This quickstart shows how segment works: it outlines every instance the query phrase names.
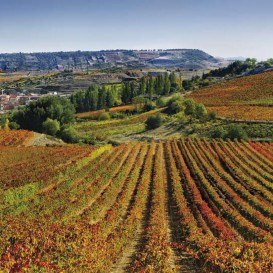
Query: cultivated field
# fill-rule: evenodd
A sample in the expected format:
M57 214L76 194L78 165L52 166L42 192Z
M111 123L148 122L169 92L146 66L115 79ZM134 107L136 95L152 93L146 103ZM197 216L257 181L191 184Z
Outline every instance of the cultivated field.
M239 78L231 80L205 88L198 90L190 95L194 100L200 103L204 103L208 109L216 112L220 116L244 120L266 120L273 121L273 71L261 74Z
M130 142L113 148L109 145L96 148L76 147L36 148L2 147L0 157L3 168L1 178L4 172L11 180L1 179L0 201L1 212L0 261L0 272L254 272L273 272L273 204L273 143L217 141L172 139L164 142Z

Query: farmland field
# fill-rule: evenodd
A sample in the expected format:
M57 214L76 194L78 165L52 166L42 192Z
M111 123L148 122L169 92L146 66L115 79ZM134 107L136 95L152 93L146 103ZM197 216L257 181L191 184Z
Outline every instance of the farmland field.
M77 147L44 147L40 149L29 147L1 147L0 157L4 172L13 176L12 181L1 179L0 202L1 209L0 250L0 272L254 272L273 272L273 144L260 142L219 141L171 139L164 142L132 142L114 147L108 145L95 148ZM25 177L31 169L42 176ZM45 162L45 169L40 168L41 159ZM53 165L58 171L52 172ZM15 158L13 165L8 163ZM29 160L33 164L25 164Z
M208 109L216 112L220 116L245 120L266 120L273 121L273 71L261 74L239 78L231 80L205 88L198 90L190 95L193 99L200 103L204 103Z

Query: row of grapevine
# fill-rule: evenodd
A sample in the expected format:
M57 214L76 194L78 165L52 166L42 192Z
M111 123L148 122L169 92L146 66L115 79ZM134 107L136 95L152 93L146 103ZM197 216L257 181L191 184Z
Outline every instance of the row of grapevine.
M41 158L30 147L28 156L26 148L0 148L0 162L5 166L27 166L30 157L36 158L37 170L43 160L48 160L49 155L55 156L51 162L57 162L60 173L49 172L48 178L33 183L22 183L26 176L22 173L19 187L8 186L0 189L0 220L2 228L0 226L0 271L7 272L139 272L180 272L183 267L183 272L273 272L273 194L272 190L273 164L270 160L272 145L267 143L230 141L213 141L194 139L173 139L163 142L134 142L114 147L108 145L98 148L69 147L65 148L36 148ZM192 266L186 264L185 257L186 253L197 263ZM15 155L22 150L26 151L25 155ZM12 165L13 157L16 163Z

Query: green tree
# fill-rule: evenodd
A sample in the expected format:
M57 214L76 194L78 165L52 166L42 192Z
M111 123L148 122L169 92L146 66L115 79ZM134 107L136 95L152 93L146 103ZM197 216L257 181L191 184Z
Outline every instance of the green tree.
M167 73L165 73L164 82L163 94L166 95L168 95L170 93L171 87L171 83L170 81Z
M122 88L122 93L121 98L123 103L126 104L130 103L131 101L130 102L131 98L131 87L130 83L126 82L125 82Z
M146 91L146 78L143 76L140 81L139 90L140 88L139 94L140 94L144 95Z
M104 84L101 90L99 90L98 103L98 109L105 109L106 107L106 102L107 88Z
M43 132L50 135L55 136L56 134L60 129L60 122L56 120L50 119L52 118L47 118L46 121L44 121L42 125L43 129Z
M42 125L44 121L48 118L53 120L57 120L62 125L70 123L74 121L75 109L73 105L68 99L55 96L47 96L33 102L26 106L14 111L11 116L13 121L20 125L20 128L25 129L41 132L44 130Z
M148 94L150 99L152 99L152 98L154 94L154 80L152 76L149 78L148 87Z
M173 72L172 72L169 77L171 85L171 90L169 91L174 92L177 90L177 81L176 74Z
M136 96L138 97L134 97L132 101L133 104L135 109L136 109L137 112L141 112L142 111L147 99L142 96Z
M114 106L115 101L114 92L113 94L112 90L108 90L107 92L106 99L106 107L109 108Z

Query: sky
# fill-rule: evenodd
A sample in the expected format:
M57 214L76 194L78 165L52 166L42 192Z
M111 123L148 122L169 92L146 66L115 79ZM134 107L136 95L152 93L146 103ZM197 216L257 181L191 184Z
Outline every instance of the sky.
M70 51L80 50L85 51L112 49L153 49L186 48L200 49L216 57L254 57L261 60L273 57L273 0L158 0L0 0L0 53L29 52Z

